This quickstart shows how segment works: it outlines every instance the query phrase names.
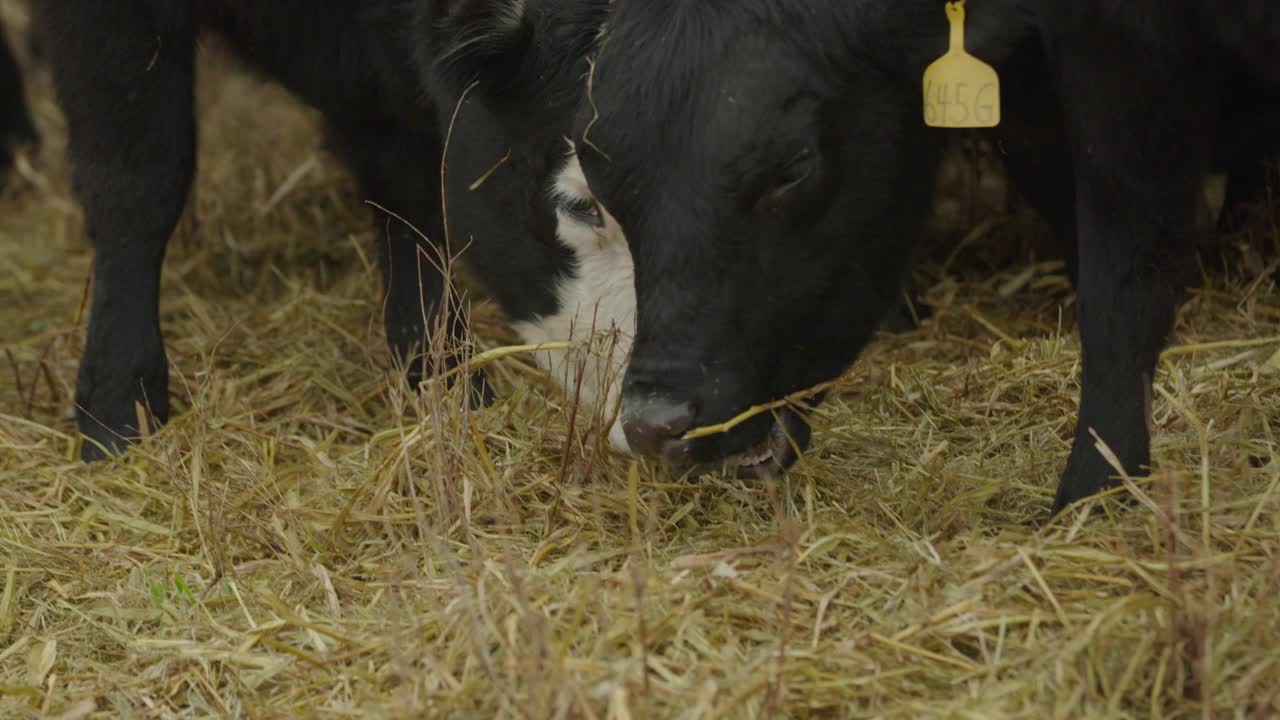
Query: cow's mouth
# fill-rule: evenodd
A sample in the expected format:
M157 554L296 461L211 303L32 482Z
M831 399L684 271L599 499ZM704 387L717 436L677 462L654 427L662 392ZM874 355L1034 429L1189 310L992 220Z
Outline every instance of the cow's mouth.
M786 409L775 414L773 421L765 435L757 444L730 461L735 464L738 476L765 479L776 477L792 466L807 448L811 438L811 427L797 411Z
M662 450L661 457L675 466L695 475L700 475L718 471L740 478L763 479L776 478L796 463L808 446L811 438L810 426L800 412L789 408L775 412L769 423L753 423L722 434L669 441ZM766 428L758 440L752 443L747 434L758 432L761 427Z
M765 414L760 414L726 428L689 427L690 420L681 414L687 408L645 398L638 401L654 403L651 407L641 407L649 414L651 425L637 424L628 427L625 418L613 429L614 445L623 451L661 459L680 471L700 475L723 470L732 475L745 478L774 478L795 464L808 446L811 438L811 429L805 417L807 408L786 406ZM622 418L628 417L625 402Z

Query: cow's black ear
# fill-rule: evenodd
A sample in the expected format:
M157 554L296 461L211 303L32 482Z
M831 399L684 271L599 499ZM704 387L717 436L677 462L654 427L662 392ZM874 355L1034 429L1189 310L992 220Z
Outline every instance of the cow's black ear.
M432 72L437 81L456 94L477 83L485 91L498 91L508 88L518 81L534 39L535 29L525 0L451 0L445 9L437 12L432 31Z

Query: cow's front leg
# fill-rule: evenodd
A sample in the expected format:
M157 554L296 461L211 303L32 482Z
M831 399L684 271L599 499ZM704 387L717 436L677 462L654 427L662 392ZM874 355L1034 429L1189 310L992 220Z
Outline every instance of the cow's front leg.
M84 208L87 234L94 250L91 312L75 396L78 425L85 438L81 457L90 461L125 449L128 443L168 419L168 367L157 315L160 274L166 244L184 208L195 166L195 124L193 114L193 17L181 4L164 12L160 23L150 5L52 2L37 4L35 19L49 43L47 49L56 91L66 114L74 189Z
M345 149L369 201L375 204L376 234L384 292L384 321L388 346L395 360L405 369L410 384L416 387L423 378L455 368L467 338L465 309L449 284L451 258L446 248L440 188L440 143L432 127L415 133L360 126L342 133ZM493 399L481 372L469 376L472 403L479 406L490 404ZM458 249L465 248L467 238L461 238Z
M1149 430L1153 376L1190 273L1197 196L1209 156L1209 139L1214 120L1209 109L1216 106L1211 79L1199 74L1197 69L1142 47L1076 42L1083 37L1125 37L1124 33L1090 32L1081 27L1060 42L1063 104L1068 114L1076 183L1078 242L1078 311L1082 349L1081 403L1073 447L1056 495L1054 511L1106 488L1117 473L1096 447L1094 433L1111 449L1127 474L1142 475L1151 461Z

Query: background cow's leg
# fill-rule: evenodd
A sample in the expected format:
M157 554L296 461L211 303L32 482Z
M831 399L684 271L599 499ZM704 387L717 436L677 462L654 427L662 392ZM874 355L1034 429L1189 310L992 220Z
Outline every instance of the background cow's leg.
M1216 219L1216 228L1228 232L1236 232L1244 228L1257 207L1265 203L1268 199L1271 169L1268 162L1275 159L1275 147L1259 142L1251 151L1244 149L1228 156L1220 169L1226 176L1226 184L1220 213Z
M1061 253L1066 272L1075 287L1078 277L1075 189L1071 150L1059 99L1045 79L1049 74L1039 45L1020 50L1007 64L1012 70L1005 78L1005 110L1000 127L994 131L995 144L1002 151L1004 162L1013 186L1024 201L1034 208L1049 226L1053 248Z
M193 20L187 3L170 3L163 9L139 3L50 2L36 5L36 19L49 42L46 46L56 89L67 118L74 188L84 207L87 234L94 249L92 308L75 398L80 429L88 438L81 453L87 461L103 456L94 442L115 453L141 434L139 407L149 411L146 425L168 419L167 363L158 321L158 291L165 246L184 208L195 165L195 129L193 115Z
M897 302L889 311L883 321L883 329L887 332L893 334L900 334L912 331L919 328L921 322L932 316L933 311L931 306L926 303L918 285L909 274L904 283Z
M1077 288L1083 366L1081 404L1073 447L1055 499L1054 511L1105 488L1116 473L1094 446L1093 430L1115 454L1128 474L1143 474L1150 459L1149 428L1152 381L1158 358L1173 324L1176 305L1190 277L1196 203L1207 161L1214 103L1211 80L1192 68L1147 49L1118 43L1082 47L1073 40L1088 37L1120 37L1120 33L1075 30L1067 25L1060 45L1062 89L1069 120L1076 184L1079 260Z
M342 142L367 199L384 209L374 208L380 264L384 288L384 319L388 344L393 355L407 369L409 382L415 386L425 376L453 367L459 342L465 338L465 316L456 299L445 302L448 289L441 269L447 266L440 188L440 140L430 127L413 134L362 125L359 129L340 131ZM492 400L481 373L476 373L470 380L475 404L487 404ZM462 237L454 251L465 248L466 239ZM435 330L444 329L447 334L441 338Z
M14 159L14 151L17 146L38 143L38 135L28 109L21 69L3 27L0 27L0 185L6 180Z

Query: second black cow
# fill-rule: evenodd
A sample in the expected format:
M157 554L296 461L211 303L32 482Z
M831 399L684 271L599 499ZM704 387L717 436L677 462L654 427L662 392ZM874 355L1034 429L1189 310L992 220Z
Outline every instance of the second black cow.
M47 0L34 4L34 28L43 43L68 129L74 188L84 208L87 233L94 249L92 308L75 398L86 460L122 450L148 427L168 420L168 368L159 320L160 275L166 244L185 206L196 164L196 41L201 33L217 34L249 65L321 112L336 145L358 178L363 196L408 221L379 223L388 230L379 237L387 342L415 379L433 370L433 331L438 324L456 341L464 334L459 312L448 312L440 264L455 253L498 300L521 333L532 342L579 339L586 330L618 330L624 337L619 350L609 357L569 363L567 353L540 353L542 363L566 380L571 368L587 370L582 399L592 401L621 365L634 312L629 261L617 223L597 209L582 183L566 138L607 2L451 0L241 3L231 0L144 0L126 3ZM501 52L487 41L497 28L516 45ZM480 400L487 391L480 376L472 380ZM443 143L452 129L447 159Z

